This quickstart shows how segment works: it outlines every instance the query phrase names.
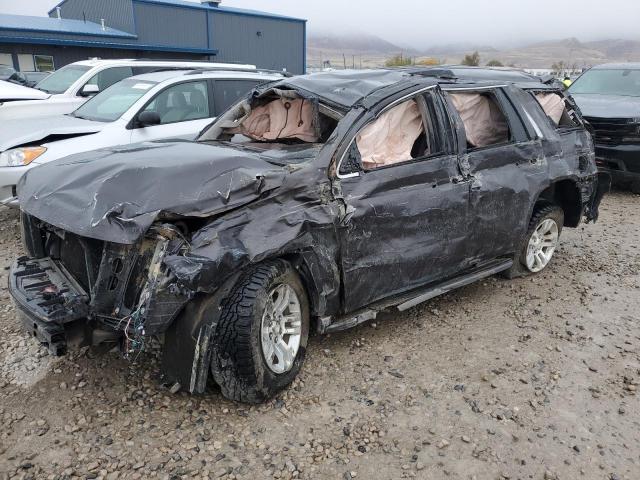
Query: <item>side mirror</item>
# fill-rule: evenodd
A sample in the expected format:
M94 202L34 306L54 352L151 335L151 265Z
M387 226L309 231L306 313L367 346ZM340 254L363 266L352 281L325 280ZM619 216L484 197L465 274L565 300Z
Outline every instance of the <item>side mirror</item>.
M143 111L138 115L137 119L137 123L140 128L144 128L161 124L161 120L160 116L157 112L151 111Z
M80 93L80 95L84 97L88 97L93 96L99 93L100 93L100 89L98 85L92 84L86 84L82 89Z

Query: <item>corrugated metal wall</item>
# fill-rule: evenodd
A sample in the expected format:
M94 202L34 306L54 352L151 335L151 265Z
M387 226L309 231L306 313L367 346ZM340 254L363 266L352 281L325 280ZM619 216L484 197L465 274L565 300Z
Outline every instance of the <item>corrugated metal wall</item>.
M145 44L176 46L188 48L208 48L207 31L207 20L205 11L196 9L180 8L134 2L134 8L137 30L138 42Z
M285 68L292 73L299 74L305 72L305 22L211 10L138 2L134 0L67 0L62 6L62 18L86 19L98 23L104 18L108 26L138 35L138 40L105 39L109 43L135 43L173 48L214 49L219 52L212 60L224 62L251 63L263 68L278 70ZM55 34L56 38L76 39L81 40L80 36ZM92 37L91 41L101 41Z
M302 22L209 11L210 34L212 41L212 47L219 50L216 61L229 61L255 64L260 67L278 70L285 68L292 73L299 74L304 73L305 24Z
M67 0L61 7L61 14L63 18L83 20L86 16L86 20L100 24L101 19L105 19L105 23L112 28L130 33L135 33L135 26L134 22L132 0ZM49 15L55 18L56 14L55 10Z

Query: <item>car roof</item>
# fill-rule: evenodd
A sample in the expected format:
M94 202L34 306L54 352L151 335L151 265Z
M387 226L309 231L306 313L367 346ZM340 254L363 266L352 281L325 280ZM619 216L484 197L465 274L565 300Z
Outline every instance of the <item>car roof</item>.
M315 73L291 78L282 81L282 85L300 89L308 91L333 103L345 107L351 107L367 96L378 90L398 84L411 78L410 73L397 69L373 69L371 70L345 70Z
M379 90L396 86L400 88L418 84L427 86L441 84L449 87L456 86L481 86L486 87L503 85L509 83L525 89L541 89L556 88L544 84L543 79L517 69L508 68L498 69L457 66L442 66L430 67L419 67L395 68L367 70L348 70L321 72L290 78L282 81L281 85L305 90L340 106L350 108L366 97Z
M111 59L107 60L99 59L90 59L72 63L71 65L79 65L91 67L110 66L118 66L122 65L129 66L165 66L169 67L174 66L181 66L197 68L205 67L218 68L224 68L248 70L255 70L257 66L246 64L220 63L201 61L160 60L142 59Z
M225 79L260 79L265 81L282 79L285 75L277 73L257 70L253 71L222 70L184 69L170 69L133 76L128 78L143 81L149 81L159 83L174 79L179 80L179 79L190 78L196 79L200 78Z
M603 64L592 67L592 70L602 70L606 69L615 70L613 69L620 70L640 70L640 63L609 63L607 64Z

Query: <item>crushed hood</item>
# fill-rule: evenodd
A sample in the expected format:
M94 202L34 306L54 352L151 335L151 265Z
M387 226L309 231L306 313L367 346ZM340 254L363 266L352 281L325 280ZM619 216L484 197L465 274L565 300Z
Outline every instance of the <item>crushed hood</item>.
M262 159L257 153L216 144L197 143L185 141L169 141L144 143L106 149L74 155L29 170L22 178L18 186L21 208L30 214L57 227L87 237L111 242L129 244L135 243L145 233L161 212L184 216L207 217L248 204L266 192L280 186L287 171Z
M582 94L572 94L573 99L577 103L584 117L609 118L640 118L640 97Z
M65 138L69 138L75 135L85 135L99 132L106 127L108 123L90 121L74 117L70 115L55 115L57 116L39 117L9 122L4 122L0 131L0 152L1 152L27 144L41 143L44 140L46 142L49 137L54 138L59 135Z
M9 82L0 80L0 103L9 101L28 100L43 100L49 98L51 95L36 89L19 85Z

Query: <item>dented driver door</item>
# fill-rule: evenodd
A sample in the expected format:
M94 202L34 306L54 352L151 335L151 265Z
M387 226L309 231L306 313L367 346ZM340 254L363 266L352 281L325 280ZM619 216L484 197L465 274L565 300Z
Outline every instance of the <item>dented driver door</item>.
M510 256L518 249L520 240L528 227L533 191L538 191L535 187L546 179L546 161L539 143L532 140L527 133L518 113L502 89L496 87L488 89L478 89L471 92L488 97L497 109L492 112L492 119L501 119L507 127L504 138L494 143L478 147L471 144L469 130L478 127L467 120L468 124L463 123L467 144L463 162L466 176L469 180L470 192L468 253L474 264L479 264L499 257ZM451 95L461 90L449 90Z
M356 171L342 169L339 181L346 209L340 231L345 311L349 312L377 301L442 279L461 269L465 261L465 250L467 230L468 184L461 181L457 156L451 151L449 139L452 130L443 128L444 115L437 115L440 97L431 93L425 96L427 102L420 101L427 130L435 133L429 141L433 142L432 153L376 168L364 168L356 139L345 156ZM354 156L358 162L352 162Z

